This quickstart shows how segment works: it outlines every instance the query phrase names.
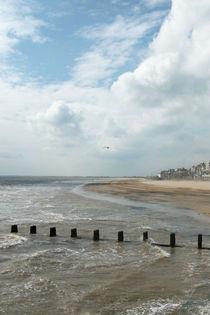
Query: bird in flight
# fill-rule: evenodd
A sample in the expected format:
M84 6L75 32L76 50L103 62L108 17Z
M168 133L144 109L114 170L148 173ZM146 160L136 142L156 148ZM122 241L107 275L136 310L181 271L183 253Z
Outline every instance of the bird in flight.
M110 147L109 146L105 146L102 148L106 149L110 149Z

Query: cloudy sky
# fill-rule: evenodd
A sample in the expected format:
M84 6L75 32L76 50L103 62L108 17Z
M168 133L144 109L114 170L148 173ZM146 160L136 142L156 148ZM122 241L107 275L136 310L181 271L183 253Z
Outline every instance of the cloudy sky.
M0 175L102 175L117 176L150 175L167 168L188 167L195 163L210 160L210 0L40 0L0 0Z

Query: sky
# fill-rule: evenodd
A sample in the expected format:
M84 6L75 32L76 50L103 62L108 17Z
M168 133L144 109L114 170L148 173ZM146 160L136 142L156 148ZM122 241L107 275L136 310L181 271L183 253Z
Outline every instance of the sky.
M203 161L210 161L210 0L38 0L0 0L0 175L93 176L137 176L154 175L163 169L183 167L188 168Z

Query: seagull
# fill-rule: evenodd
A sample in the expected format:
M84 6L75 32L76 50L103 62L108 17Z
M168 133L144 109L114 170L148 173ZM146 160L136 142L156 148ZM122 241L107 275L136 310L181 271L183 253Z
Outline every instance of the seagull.
M109 146L105 146L102 148L106 149L110 149L110 147Z

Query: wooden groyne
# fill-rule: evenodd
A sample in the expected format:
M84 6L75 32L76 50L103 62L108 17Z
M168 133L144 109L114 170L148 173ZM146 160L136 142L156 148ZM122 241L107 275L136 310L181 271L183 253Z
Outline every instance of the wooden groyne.
M123 231L119 231L118 234L118 242L123 242L124 240L124 232Z
M78 229L74 228L72 229L71 230L71 237L73 238L77 238L77 230Z
M51 227L50 230L50 237L55 237L56 235L56 227Z
M177 245L176 242L176 234L174 233L170 233L170 236L169 243L157 243L151 242L148 236L148 231L144 231L143 234L143 238L142 236L143 241L155 246L166 247L174 248L181 247L185 247L182 245ZM202 234L198 234L197 243L197 247L200 251L200 249L210 250L210 248L206 247L203 247L202 243L203 239L203 235ZM100 239L100 233L98 229L93 231L93 241L99 241ZM117 241L120 242L124 242L124 231L119 231L117 234ZM75 240L78 236L77 230L78 229L75 228L71 229L71 235L70 233L71 238L75 238ZM56 227L50 227L50 231L49 236L52 237L56 237ZM34 224L33 226L30 226L30 234L37 234L37 228ZM11 233L18 233L18 225L11 225Z
M100 237L99 239L99 230L94 230L93 233L93 240L95 241L99 241Z
M37 232L36 226L31 226L30 229L30 234L36 234Z
M11 228L11 233L18 233L18 226L16 225L12 225Z

